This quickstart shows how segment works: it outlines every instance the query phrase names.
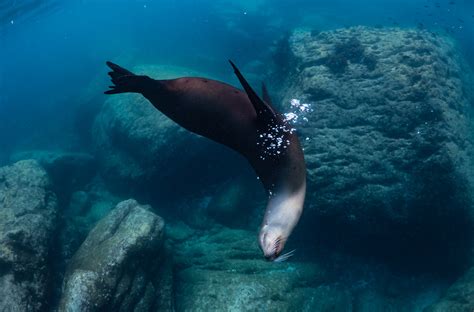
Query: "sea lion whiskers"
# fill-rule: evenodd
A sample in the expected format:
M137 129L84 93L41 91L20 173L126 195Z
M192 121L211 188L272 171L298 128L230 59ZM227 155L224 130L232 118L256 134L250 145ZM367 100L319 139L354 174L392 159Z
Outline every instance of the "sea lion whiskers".
M278 248L279 250L280 244L282 239L281 236L279 236L274 240L273 245L273 250L275 254L279 251Z
M275 259L274 258L273 262L283 262L287 260L289 258L293 256L296 249L295 249L291 250L292 251L286 253L279 256Z

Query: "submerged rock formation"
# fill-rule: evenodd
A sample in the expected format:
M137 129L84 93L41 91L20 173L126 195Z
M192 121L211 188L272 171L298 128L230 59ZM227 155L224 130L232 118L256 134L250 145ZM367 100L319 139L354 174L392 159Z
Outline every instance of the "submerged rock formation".
M164 222L160 217L149 211L148 207L139 205L135 200L128 200L118 204L115 209L95 226L69 263L65 277L63 291L59 311L135 311L162 310L167 311L172 309L171 290L172 282L166 278L170 268L163 259L165 256L162 248L164 229Z
M57 204L55 195L51 190L50 181L45 171L36 161L28 160L18 162L10 166L0 168L0 311L41 311L46 310L50 284L50 274L48 270L48 264L51 246L56 225L56 212Z
M308 170L308 186L306 211L302 221L314 229L314 239L323 236L360 250L365 247L369 253L383 255L413 264L421 256L420 266L440 264L446 268L463 266L471 237L471 168L468 154L471 147L469 137L467 84L463 75L463 63L452 40L421 30L355 28L317 33L297 31L289 38L289 57L295 65L294 71L288 75L283 88L284 110L296 110L300 116L297 125L304 147ZM311 108L301 105L308 102Z
M209 177L221 175L233 154L224 147L199 136L193 134L179 126L152 106L143 96L135 94L124 94L108 97L94 123L93 134L96 151L100 161L102 174L111 186L135 196L139 193L146 196L152 194L170 197L179 190L189 192ZM185 76L195 76L200 74L182 69L164 68L160 66L141 66L134 68L134 72L147 74L155 78L163 78ZM183 188L182 181L186 181L187 188Z

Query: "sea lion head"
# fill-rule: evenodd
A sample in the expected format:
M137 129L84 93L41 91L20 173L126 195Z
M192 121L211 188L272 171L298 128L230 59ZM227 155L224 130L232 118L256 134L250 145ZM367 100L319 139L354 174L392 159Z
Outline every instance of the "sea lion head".
M288 192L283 189L278 190L278 192L272 193L268 202L266 211L259 235L259 244L264 256L268 261L277 262L282 262L293 256L294 250L287 253L281 254L288 239L299 220L302 212L306 188L305 180L297 191Z
M259 244L264 254L264 257L269 261L277 261L280 257L281 253L284 248L285 244L287 240L285 233L284 227L276 225L264 225L261 230L259 236Z

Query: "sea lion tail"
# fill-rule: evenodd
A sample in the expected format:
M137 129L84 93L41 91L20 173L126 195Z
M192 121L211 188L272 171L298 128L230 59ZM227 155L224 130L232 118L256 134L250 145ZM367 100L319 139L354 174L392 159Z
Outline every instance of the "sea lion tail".
M107 94L115 94L124 93L128 92L141 93L145 80L146 79L150 79L146 76L136 75L128 70L120 66L109 61L105 64L113 70L108 73L111 78L113 85L109 87L111 88L103 93Z

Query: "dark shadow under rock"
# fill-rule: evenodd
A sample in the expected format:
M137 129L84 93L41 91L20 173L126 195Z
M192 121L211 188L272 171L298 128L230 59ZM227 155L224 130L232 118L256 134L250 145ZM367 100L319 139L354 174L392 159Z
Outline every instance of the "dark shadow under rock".
M35 160L19 161L13 165L0 168L0 311L44 311L48 306L50 283L50 274L48 270L48 262L51 255L51 247L56 226L56 214L57 202L54 194L51 189L49 177L43 168Z
M62 297L60 303L59 311L131 311L172 310L172 290L160 281L170 274L169 260L163 249L164 222L160 217L152 213L147 206L140 206L135 200L128 200L118 204L115 209L95 226L69 263L65 277Z

